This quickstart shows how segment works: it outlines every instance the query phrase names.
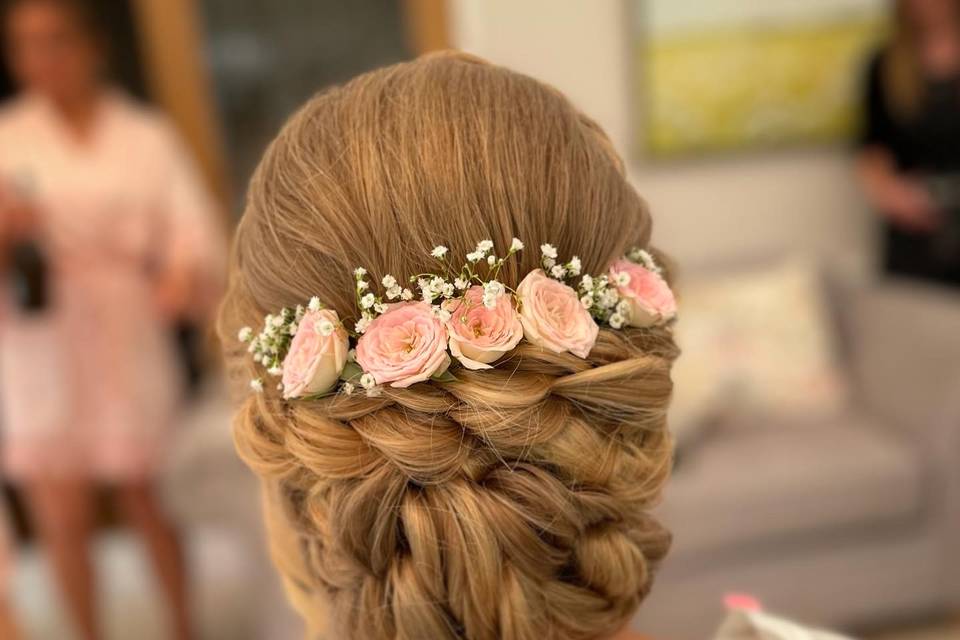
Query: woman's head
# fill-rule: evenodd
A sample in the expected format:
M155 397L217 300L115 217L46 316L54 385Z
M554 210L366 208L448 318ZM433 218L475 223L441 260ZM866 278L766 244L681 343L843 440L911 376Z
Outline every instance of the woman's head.
M103 64L103 55L98 28L90 10L79 0L9 0L4 7L3 24L8 59L15 80L23 88L43 94L55 100L71 100L79 96L86 97L98 83Z
M677 352L668 328L603 330L587 358L551 353L522 342L492 371L455 370L456 381L421 383L372 398L349 396L285 402L275 390L246 397L234 423L238 449L264 481L272 551L298 609L310 620L331 627L333 637L360 639L486 639L605 638L624 625L650 587L653 569L668 549L669 536L648 513L670 471L671 445L664 419L671 389L669 371ZM483 238L491 238L501 254L516 236L532 247L552 242L563 256L579 255L585 272L601 273L630 246L647 246L651 222L641 199L625 180L621 163L603 132L556 91L529 78L463 55L443 54L375 71L316 96L289 121L269 148L251 184L247 208L237 232L229 295L223 305L220 327L232 373L247 380L255 373L235 337L241 326L259 324L265 312L317 296L351 326L355 318L352 268L363 264L374 282L387 274L422 273L432 268L429 249L442 243L461 256ZM536 250L506 264L500 278L512 288L538 264Z
M907 122L917 114L925 96L925 78L929 73L921 62L921 48L925 34L946 27L951 29L960 37L960 0L897 0L895 4L893 33L891 43L882 61L882 78L889 102L888 106L896 117Z
M898 24L898 28L903 29L924 30L941 26L952 23L960 27L960 3L955 0L897 0L896 9Z

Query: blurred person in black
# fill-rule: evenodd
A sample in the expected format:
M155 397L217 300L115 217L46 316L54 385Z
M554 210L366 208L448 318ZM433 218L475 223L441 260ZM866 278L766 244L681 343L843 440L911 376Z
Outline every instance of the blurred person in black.
M869 202L886 221L885 269L888 273L960 286L960 0L898 0L895 5L895 17L891 41L869 61L864 99L865 123L859 143L858 175Z
M153 490L180 400L180 374L169 330L175 321L201 307L222 258L214 207L170 125L105 81L106 46L93 13L81 0L6 0L2 17L8 61L21 93L0 109L0 219L14 230L0 248L0 274L9 286L0 307L0 395L2 399L3 473L22 489L32 522L45 549L82 639L100 638L89 544L94 522L94 487L105 484L112 489L124 514L146 544L171 611L176 638L190 638L184 562L177 532Z

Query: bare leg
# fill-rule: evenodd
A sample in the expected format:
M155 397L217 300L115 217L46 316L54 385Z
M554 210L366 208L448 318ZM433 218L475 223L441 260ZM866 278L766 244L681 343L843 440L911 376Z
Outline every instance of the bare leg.
M151 487L145 482L118 487L118 496L121 506L129 521L139 532L145 542L167 598L173 615L175 637L179 640L189 640L192 636L189 617L186 578L183 555L177 533L172 524L165 515L161 506Z
M40 480L27 483L26 494L29 511L39 538L47 553L53 569L81 637L85 640L96 640L98 628L94 590L94 573L90 550L90 543L93 515L92 487L82 480Z
M4 600L0 599L0 637L9 640L17 640L21 637L18 632L13 615L8 603Z

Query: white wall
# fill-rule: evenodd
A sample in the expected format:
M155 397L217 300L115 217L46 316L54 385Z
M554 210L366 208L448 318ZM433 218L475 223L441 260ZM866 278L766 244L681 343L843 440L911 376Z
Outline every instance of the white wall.
M654 213L656 242L689 268L719 263L740 262L790 251L804 251L821 255L844 270L857 275L867 272L872 260L872 224L853 181L848 154L839 148L769 152L657 165L632 159L630 174L639 192L648 200ZM557 86L579 107L602 124L626 158L630 159L634 127L642 124L633 117L630 19L634 0L451 0L453 41L459 47Z

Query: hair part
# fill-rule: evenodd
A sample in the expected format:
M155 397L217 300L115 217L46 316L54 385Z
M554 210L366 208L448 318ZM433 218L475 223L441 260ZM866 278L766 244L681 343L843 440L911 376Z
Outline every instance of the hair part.
M669 547L669 535L650 514L671 469L672 443L666 425L671 366L678 353L669 328L603 330L587 360L522 344L492 371L456 371L457 381L385 389L381 397L341 396L285 403L274 391L245 395L234 422L237 450L264 481L272 553L297 607L314 628L330 627L333 637L369 640L577 640L607 638L625 625L650 588L655 568ZM629 246L647 246L652 225L644 203L624 177L622 162L601 129L555 90L532 79L466 55L445 53L374 71L317 95L290 119L266 153L251 183L247 207L236 234L229 291L218 322L232 379L250 380L253 366L235 337L241 326L258 324L267 310L296 304L316 294L346 322L356 319L351 269L363 265L375 282L388 273L420 273L432 266L427 253L438 243L461 255L488 237L502 254L515 236L531 247L506 264L500 277L511 288L539 263L536 247L549 241L565 256L579 255L585 272L600 273Z

